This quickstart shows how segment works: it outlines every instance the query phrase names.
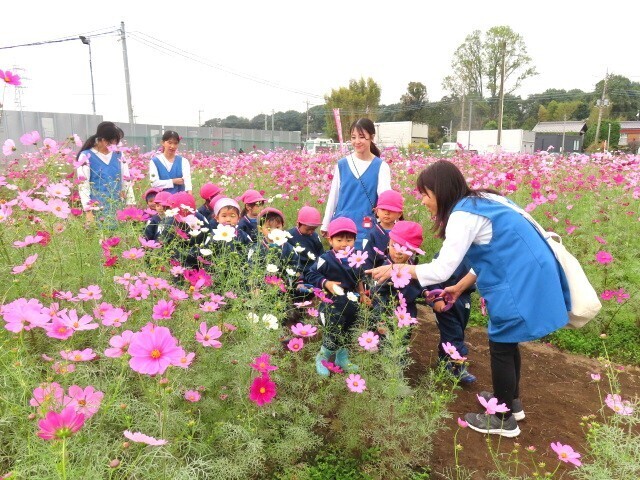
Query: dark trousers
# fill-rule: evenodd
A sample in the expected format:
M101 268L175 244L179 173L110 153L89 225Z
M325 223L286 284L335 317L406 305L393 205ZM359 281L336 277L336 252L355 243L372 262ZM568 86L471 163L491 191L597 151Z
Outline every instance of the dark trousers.
M332 299L334 303L330 304L322 302L319 309L320 313L324 315L325 323L323 331L323 346L327 349L333 351L343 346L347 343L347 337L356 320L358 309L358 302L349 301L345 294L342 296L333 296Z
M448 359L448 355L444 351L442 347L442 343L451 343L457 350L460 355L467 356L468 349L465 343L465 330L469 320L470 314L470 308L465 308L465 305L470 305L471 302L470 295L464 294L460 296L451 309L446 312L435 313L437 324L440 334L440 343L438 346L439 357L442 361Z
M489 340L493 389L493 394L498 400L498 404L505 403L510 410L502 416L505 418L510 417L514 398L519 398L519 388L521 364L521 358L518 343L500 343Z

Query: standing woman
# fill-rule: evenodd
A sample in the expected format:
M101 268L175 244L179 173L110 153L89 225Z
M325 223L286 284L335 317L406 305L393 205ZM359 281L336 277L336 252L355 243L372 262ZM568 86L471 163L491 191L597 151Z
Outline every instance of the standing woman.
M180 140L179 133L169 130L162 135L162 142L163 152L153 156L149 164L149 175L152 188L160 188L173 194L174 193L185 191L188 193L192 193L192 184L190 166L188 160L176 154Z
M459 169L452 162L441 160L432 164L419 174L416 186L422 195L422 204L429 209L434 219L434 231L444 240L439 256L430 263L404 267L424 286L437 284L447 280L465 259L475 273L470 273L457 284L444 289L454 300L476 281L479 292L485 299L489 315L488 331L493 391L479 393L486 400L496 397L499 404L505 403L510 411L491 415L468 413L465 418L471 428L479 432L514 437L520 433L517 421L525 418L519 391L521 364L519 343L538 339L566 325L571 304L566 278L552 251L538 230L523 216L515 205L497 193L484 190L471 190ZM380 281L390 277L389 266L383 266L368 271L374 279Z
M379 193L391 189L391 172L388 164L381 160L380 151L374 142L375 132L375 126L369 118L361 118L352 124L350 128L353 153L346 157L339 160L334 170L330 191L327 201L321 231L325 237L330 221L339 217L347 217L354 221L358 229L355 248L360 250L365 245L374 226L375 219L374 210L377 203Z
M77 156L78 165L77 174L79 182L79 194L87 222L92 222L94 218L93 210L98 206L101 219L111 226L115 226L115 212L125 204L130 205L136 204L131 183L129 179L129 168L121 152L117 151L116 147L124 136L122 130L112 122L103 122L98 125L96 133L86 140Z

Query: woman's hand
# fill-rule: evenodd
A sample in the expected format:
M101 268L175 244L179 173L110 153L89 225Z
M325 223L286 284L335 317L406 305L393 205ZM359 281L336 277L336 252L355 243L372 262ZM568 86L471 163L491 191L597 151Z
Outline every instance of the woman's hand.
M365 271L366 274L370 274L374 280L380 283L390 278L391 276L393 267L396 266L399 268L406 266L402 264L395 264L393 265L384 265L371 269Z
M184 185L184 180L181 176L180 178L173 178L172 181L174 185Z

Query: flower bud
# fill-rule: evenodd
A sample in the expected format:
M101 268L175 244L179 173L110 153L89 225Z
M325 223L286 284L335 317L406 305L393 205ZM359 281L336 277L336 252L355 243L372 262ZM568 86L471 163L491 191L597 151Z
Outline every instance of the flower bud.
M114 459L110 461L108 465L110 469L111 468L117 468L120 464L120 460L118 459Z

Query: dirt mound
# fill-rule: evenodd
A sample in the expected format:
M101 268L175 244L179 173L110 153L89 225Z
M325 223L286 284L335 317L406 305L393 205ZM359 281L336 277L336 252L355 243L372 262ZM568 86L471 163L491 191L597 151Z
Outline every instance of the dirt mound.
M553 470L557 464L557 455L549 448L552 441L570 445L579 452L585 452L585 435L581 423L581 417L597 413L601 406L597 387L591 380L590 373L604 373L598 360L562 352L550 344L539 342L521 343L522 366L521 395L526 416L519 424L522 433L514 440L491 435L492 448L503 453L512 451L516 442L521 445L520 459L530 464L525 447L534 446L537 450L535 457L538 462L546 462L548 469ZM454 453L454 435L457 429L456 419L468 412L481 412L482 408L475 395L483 390L492 391L491 382L488 341L486 329L476 327L467 329L466 336L469 352L470 371L479 378L476 383L457 390L457 398L450 408L453 417L448 430L442 432L434 442L434 455L430 463L434 471L434 478L443 478L439 473L455 466ZM419 314L420 325L415 331L411 346L414 363L410 368L409 375L414 378L437 363L437 344L439 340L439 333L431 309L421 308ZM487 473L496 469L486 442L486 436L467 428L458 432L457 443L463 445L459 455L459 464L474 472L473 479L485 478ZM619 374L623 397L628 398L640 394L640 370L636 367L625 367ZM603 395L610 393L607 379L603 374L600 386Z

